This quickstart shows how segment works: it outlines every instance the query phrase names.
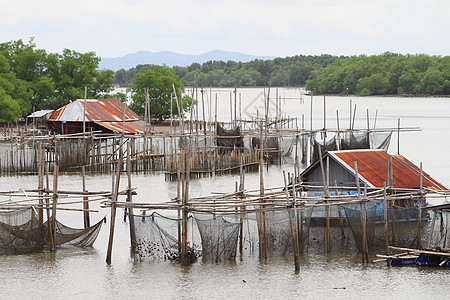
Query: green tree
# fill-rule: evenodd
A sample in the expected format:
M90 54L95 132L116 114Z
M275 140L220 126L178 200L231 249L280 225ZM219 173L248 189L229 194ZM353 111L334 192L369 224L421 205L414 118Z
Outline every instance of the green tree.
M171 100L172 98L173 115L177 116L177 106L175 98L170 96L173 94L174 86L179 98L179 91L184 92L184 87L176 74L174 69L166 66L156 66L151 70L137 74L135 86L134 84L131 89L133 93L131 107L134 111L142 116L145 114L145 88L148 88L149 94L151 118L161 120L168 118L170 115ZM188 96L183 96L182 100L184 112L188 110L192 102L192 98Z
M414 70L408 70L402 74L399 78L398 85L398 94L411 94L415 92L415 89L417 85L420 81L420 77L418 73Z
M21 113L20 106L11 96L6 93L4 89L0 87L0 122L14 122L18 121L20 113Z
M71 101L84 98L85 90L87 86L87 98L101 98L102 94L111 91L113 87L112 82L115 73L109 70L105 70L100 72L97 70L100 59L96 56L94 52L80 53L73 50L65 49L62 54L50 54L48 57L48 72L53 81L55 92L52 98L47 99L46 107L56 109L67 104Z
M375 95L380 95L385 94L388 87L388 79L378 72L377 74L374 74L369 77L360 78L357 85L357 90L358 94L362 96Z
M2 109L6 109L6 107L10 107L12 111L10 112L3 112L4 119L10 119L10 121L15 121L21 116L26 115L31 109L31 102L32 92L28 87L27 83L19 79L17 79L15 74L10 69L9 64L5 56L0 53L0 87L3 92ZM12 117L11 116L11 112L15 112L16 116Z
M443 73L440 70L432 68L429 68L425 73L419 84L417 85L416 90L418 92L422 94L428 94L432 95L441 94L443 93L445 81Z

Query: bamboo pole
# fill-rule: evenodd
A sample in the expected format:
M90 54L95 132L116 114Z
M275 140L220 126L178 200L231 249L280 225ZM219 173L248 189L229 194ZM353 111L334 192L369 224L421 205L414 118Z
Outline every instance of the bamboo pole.
M388 206L386 192L386 182L383 182L383 195L384 215L384 221L385 241L385 247L386 255L390 255L389 248L389 232L388 221L389 223L388 216Z
M43 207L42 209L43 203L43 198L42 200L43 194L43 187L44 183L43 170L44 172L43 157L44 159L42 148L42 143L39 143L38 162L38 182L39 196L40 200L39 201L39 205L41 205L41 208L39 208L39 224L43 224Z
M290 206L291 206L289 199L289 191L287 183L285 171L283 169L283 177L284 181L286 198L287 208L288 213L291 232L291 236L294 252L294 263L295 271L299 271L300 269L299 262L299 258L298 254L299 254L297 247L298 247L298 240L296 239L294 225L292 219L292 215Z
M86 228L90 227L90 223L89 206L88 198L89 197L85 196L83 198L83 204L84 214L83 212L84 218L84 228ZM88 192L86 188L85 175L85 165L83 165L82 168L82 187L83 193Z
M365 205L364 200L363 198L360 204L360 214L361 218L362 234L362 263L369 262L368 252L367 237L366 224ZM357 188L357 196L359 200L361 197L360 188L359 175L358 171L357 162L355 161L354 160L355 176ZM366 196L365 194L364 199Z
M418 213L418 229L417 244L417 248L420 249L422 248L422 211L423 191L423 175L422 162L420 162L420 189L419 194Z
M320 146L318 147L319 151L319 159L321 171L325 197L325 203L328 203L328 198L329 200L330 196L328 188L326 181L322 155L321 148ZM325 206L326 212L326 240L327 252L330 253L331 251L331 232L330 221L329 210L329 206Z
M53 247L54 242L52 225L51 222L50 212L49 197L49 174L49 170L48 161L45 161L44 164L44 168L46 179L46 198L45 202L47 206L46 212L47 214L47 221L49 225L48 228L50 239L50 246Z
M400 154L400 118L398 118L398 125L397 136L398 134L397 139L397 154Z
M52 212L52 224L51 222L53 241L52 239L51 251L56 251L56 211L58 199L58 182L59 160L59 154L55 148L55 160L54 164L53 183L53 188L52 207L53 205Z
M108 245L106 260L106 264L111 264L112 252L113 241L114 235L115 223L116 211L116 207L115 203L117 202L118 198L118 193L119 189L121 172L123 160L123 153L122 149L123 139L123 135L121 138L119 153L119 159L117 165L117 172L114 189L113 190L111 205L111 212L110 231Z
M131 153L130 139L127 144L127 174L128 182L127 197L126 202L131 203L132 203L132 197L131 176ZM130 233L131 249L133 257L134 255L134 250L136 246L136 239L134 221L134 217L129 217ZM134 214L133 208L131 205L128 209L129 214L132 215Z

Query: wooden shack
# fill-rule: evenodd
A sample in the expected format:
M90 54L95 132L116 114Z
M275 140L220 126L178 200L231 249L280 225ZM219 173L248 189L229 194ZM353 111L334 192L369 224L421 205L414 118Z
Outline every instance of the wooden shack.
M362 190L365 185L368 188L378 188L382 189L385 181L389 187L400 189L420 189L420 168L401 155L390 155L386 152L378 149L360 149L358 150L352 150L330 151L325 153L322 158L322 162L324 167L325 183L330 187L356 187L356 175L358 178ZM322 187L315 189L311 189L307 192L309 196L324 196L322 172L319 160L312 164L301 173L301 181L305 184L318 186ZM422 187L434 190L446 190L448 189L438 182L425 172L423 172ZM341 191L350 194L356 194L355 189L347 189L343 188ZM392 162L390 168L390 157ZM355 161L356 163L357 173L355 167Z
M144 133L144 121L134 112L118 99L80 99L73 101L65 106L53 112L48 119L47 126L51 134L69 134L95 131L105 133L120 133L133 134Z

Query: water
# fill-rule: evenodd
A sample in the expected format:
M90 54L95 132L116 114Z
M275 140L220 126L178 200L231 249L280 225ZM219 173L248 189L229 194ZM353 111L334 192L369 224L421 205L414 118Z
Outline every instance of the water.
M93 249L60 249L55 253L44 252L39 254L0 256L0 299L27 299L31 298L78 299L154 298L159 299L232 299L253 298L276 299L306 298L311 299L336 298L376 298L416 299L439 297L449 293L448 280L450 270L431 268L406 267L400 268L387 267L384 263L364 265L360 264L361 258L358 253L306 253L301 259L301 271L295 274L292 257L284 258L272 258L265 262L260 262L257 257L246 255L234 263L220 264L195 263L188 267L170 263L134 263L130 257L128 225L122 222L123 210L118 211L111 266L105 263L109 226L109 209L101 209L96 202L90 206L100 212L91 216L92 224L107 215L108 221L103 227ZM450 143L447 137L450 130L450 98L362 98L352 97L352 103L357 105L355 128L367 128L366 109L370 112L370 123L372 128L376 109L378 109L377 127L397 127L397 119L401 118L401 127L420 127L423 131L400 133L400 153L417 165L422 162L425 171L445 186L450 186L450 160L447 154ZM167 201L175 195L176 183L165 181L162 173L133 175L132 184L139 192L132 201L149 202ZM234 189L235 182L239 180L237 175L218 176L191 181L191 196L198 196L216 192L228 192ZM305 97L302 105L299 99L300 91L296 89L280 89L279 94L282 98L283 110L289 112L290 117L304 115L306 128L309 129L310 96ZM327 97L326 107L327 127L336 127L336 110L339 110L340 128L349 127L349 97ZM256 107L261 115L264 110L262 89L237 90L242 96L243 117L253 114ZM0 191L37 187L37 176L21 176L17 177L0 177ZM264 173L266 186L283 186L282 170L292 171L292 159L288 159L287 163L280 166L272 166ZM219 100L220 119L228 122L230 115L230 88L204 93L214 100L216 93ZM112 184L109 175L87 177L87 187L89 191L110 190ZM76 175L62 175L59 179L60 190L81 190L81 177ZM323 97L314 97L313 108L313 128L323 128ZM59 220L70 226L82 227L82 214L74 212L58 212ZM259 189L258 173L246 174L246 189ZM397 137L393 136L389 153L397 154ZM121 188L125 188L126 183L123 179Z

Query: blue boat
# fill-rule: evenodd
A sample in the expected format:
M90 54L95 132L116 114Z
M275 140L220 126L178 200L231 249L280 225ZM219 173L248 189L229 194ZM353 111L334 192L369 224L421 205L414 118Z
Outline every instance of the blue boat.
M420 254L416 261L416 264L420 266L440 267L445 268L450 268L450 260L448 256L433 255L425 254L421 253L423 254Z
M416 264L416 260L418 259L418 256L414 255L403 255L405 256L400 256L392 259L391 262L391 266L397 266L412 265Z

